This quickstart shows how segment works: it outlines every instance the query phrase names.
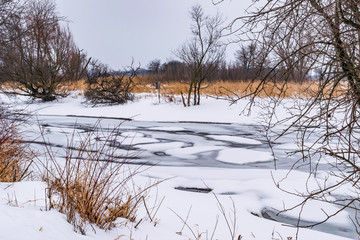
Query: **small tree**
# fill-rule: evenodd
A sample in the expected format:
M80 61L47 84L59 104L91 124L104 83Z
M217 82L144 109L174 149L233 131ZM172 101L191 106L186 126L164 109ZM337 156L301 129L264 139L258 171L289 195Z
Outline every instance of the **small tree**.
M86 56L76 47L69 29L60 26L61 17L58 16L55 10L55 3L50 0L42 0L40 1L30 1L25 7L25 11L19 17L15 18L7 27L7 32L12 40L4 44L0 51L0 68L6 81L13 83L13 87L20 90L23 94L46 101L54 100L58 96L64 96L66 92L58 92L61 83L68 80L74 80L80 77L86 64L85 60Z
M193 22L191 29L193 37L192 39L181 46L174 54L189 67L189 85L188 96L186 106L190 106L191 93L193 96L193 105L200 105L200 92L202 83L211 77L213 73L217 70L225 55L225 48L221 43L221 26L223 21L220 15L212 17L204 15L203 8L199 5L194 5L190 11L190 16Z

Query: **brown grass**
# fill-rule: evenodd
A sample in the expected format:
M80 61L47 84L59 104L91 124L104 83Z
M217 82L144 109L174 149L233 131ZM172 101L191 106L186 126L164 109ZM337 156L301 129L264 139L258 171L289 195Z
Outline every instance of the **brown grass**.
M23 180L28 174L29 167L32 163L31 156L32 155L29 150L27 144L23 143L20 137L18 132L16 123L12 120L4 120L0 112L0 182L15 182Z
M65 156L65 160L59 159L52 151L50 147L46 147L46 153L47 157L46 161L39 159L39 163L44 167L45 171L43 174L44 181L48 184L48 191L49 209L55 208L66 215L67 221L73 225L75 230L85 235L87 223L94 224L103 229L108 230L115 226L115 221L119 218L125 218L135 222L137 215L137 210L143 202L151 186L140 188L133 183L133 177L140 171L140 167L132 168L128 167L129 160L126 157L116 156L116 152L117 148L112 147L112 143L116 142L116 134L119 130L116 128L108 135L100 134L96 134L92 131L85 135L81 135L74 132L68 142L67 150ZM99 128L99 123L94 126L94 128Z
M73 91L77 90L78 91L85 91L87 87L87 84L85 79L81 79L77 81L71 81L61 84L59 90Z
M315 81L306 81L302 83L292 82L288 82L285 84L281 82L276 84L270 82L263 86L262 90L258 95L259 97L280 96L284 98L295 97L313 97L319 90L319 84ZM204 83L201 92L202 95L220 96L238 96L242 97L254 92L261 82L260 80L254 81L252 83L249 81L229 81L217 80L210 83ZM161 95L166 98L171 99L175 95L186 94L188 90L188 84L182 80L177 82L161 82ZM155 86L154 80L147 76L139 76L135 81L135 87L133 90L134 93L157 93ZM81 81L68 83L63 85L61 89L72 90L77 90L84 91L87 85L85 80L79 80ZM338 86L334 94L336 96L342 94L343 88ZM332 87L329 86L323 90L325 94L329 93Z
M319 90L319 84L315 81L307 81L302 83L292 82L282 83L282 82L275 84L270 82L263 86L258 95L259 97L280 96L284 98L295 97L313 97ZM219 80L209 83L203 83L201 91L201 95L222 96L238 96L242 97L250 94L254 92L261 82L260 80L251 82L249 81L228 81ZM161 84L161 95L167 96L180 95L181 93L186 94L188 90L188 85L184 82L166 82ZM147 77L141 77L138 82L134 92L141 93L156 93L157 91L153 82L149 81ZM339 85L336 90L335 96L341 94L342 89ZM328 86L324 91L325 94L329 92L332 86Z

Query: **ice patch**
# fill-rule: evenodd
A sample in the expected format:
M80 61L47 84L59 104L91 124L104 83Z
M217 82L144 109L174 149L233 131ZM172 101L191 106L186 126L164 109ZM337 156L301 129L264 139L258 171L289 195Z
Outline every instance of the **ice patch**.
M216 140L227 141L242 144L257 145L261 145L262 143L260 141L252 139L237 136L219 135L208 135L206 136L212 138Z
M145 150L152 151L165 151L171 149L176 149L181 148L186 144L182 142L170 142L168 143L161 143L149 144L137 145L137 147Z
M144 137L144 134L136 132L124 132L120 134L122 135L121 136L128 138L133 138L138 137L136 138L143 137Z
M179 131L184 131L187 129L180 127L152 127L154 128L149 128L149 130L165 131L171 132L174 131L174 132Z
M200 147L191 147L183 148L171 149L166 151L167 154L182 158L193 158L195 157L191 155L196 155L196 154L204 152L213 151L224 149L224 147L218 146L204 146Z
M159 142L159 140L152 138L138 137L140 138L134 137L127 137L129 138L125 138L119 141L123 145L132 145L148 143L154 143Z

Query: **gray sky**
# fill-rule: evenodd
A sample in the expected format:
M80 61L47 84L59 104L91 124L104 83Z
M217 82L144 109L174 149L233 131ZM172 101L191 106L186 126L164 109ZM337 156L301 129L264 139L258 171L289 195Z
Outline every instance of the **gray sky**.
M114 69L119 69L129 65L133 57L136 64L140 62L142 67L146 67L150 60L159 59L163 62L172 59L176 59L172 52L190 37L190 30L189 9L196 3L201 4L204 8L205 14L214 14L218 11L229 21L243 14L245 8L249 6L251 0L226 0L220 4L214 6L210 0L202 0L200 1L188 0L80 0L56 0L57 4L58 10L61 15L66 16L69 22L69 26L79 47L87 51L88 55L98 59L107 64ZM228 52L228 60L233 59L233 52L237 46L232 46Z

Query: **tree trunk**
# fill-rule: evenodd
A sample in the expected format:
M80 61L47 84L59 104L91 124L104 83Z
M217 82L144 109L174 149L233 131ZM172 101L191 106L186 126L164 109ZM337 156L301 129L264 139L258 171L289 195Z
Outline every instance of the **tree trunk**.
M188 94L187 102L187 106L190 107L190 101L192 90L194 84L194 80L192 79L190 83Z
M194 100L193 105L197 105L197 82L195 82L194 85L194 92L193 90L194 96L193 95Z

